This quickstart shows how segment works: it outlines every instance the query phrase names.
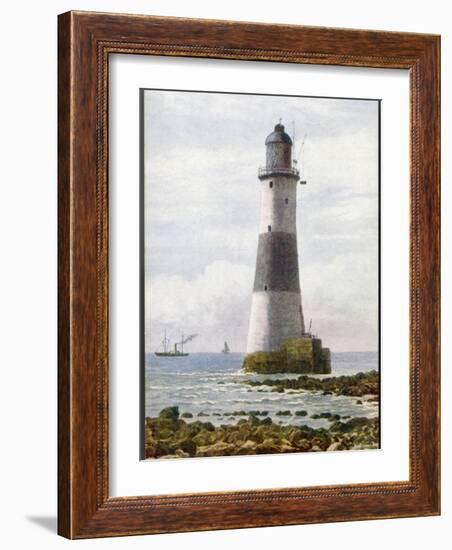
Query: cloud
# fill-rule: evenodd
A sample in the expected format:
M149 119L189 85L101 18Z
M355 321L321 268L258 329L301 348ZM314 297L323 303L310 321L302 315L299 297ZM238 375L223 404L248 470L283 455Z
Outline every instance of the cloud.
M208 351L219 347L226 338L234 350L241 350L245 347L254 273L253 269L245 265L235 264L225 261L216 261L206 266L203 271L193 278L189 279L179 275L147 275L145 289L145 308L146 324L149 328L147 339L148 348L155 349L160 341L165 327L173 339L178 337L181 331L199 333L196 345L196 351Z
M378 349L378 255L364 255L359 252L338 254L335 258L320 266L313 264L301 268L301 274L303 294L303 306L306 324L309 324L309 319L313 319L313 331L323 337L325 344L330 346L336 351L369 351Z

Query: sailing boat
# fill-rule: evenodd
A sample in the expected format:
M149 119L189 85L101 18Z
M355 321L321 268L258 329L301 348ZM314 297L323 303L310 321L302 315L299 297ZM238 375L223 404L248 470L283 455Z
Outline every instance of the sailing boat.
M174 357L184 357L189 355L189 353L185 352L183 347L185 343L189 342L197 336L196 334L185 337L182 333L181 341L174 344L174 348L172 351L169 347L170 340L167 337L165 329L163 341L161 343L163 347L163 351L155 351L155 356Z
M230 352L230 348L227 342L225 340L224 345L224 346L222 350L220 351L224 354L229 354Z

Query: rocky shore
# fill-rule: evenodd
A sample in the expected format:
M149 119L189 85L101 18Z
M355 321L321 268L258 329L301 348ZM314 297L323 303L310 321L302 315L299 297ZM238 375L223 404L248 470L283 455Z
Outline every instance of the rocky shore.
M361 397L365 395L369 395L378 397L379 393L379 375L377 371L373 370L365 373L358 373L354 375L331 377L320 379L304 375L291 379L266 379L262 381L249 380L245 380L244 383L254 387L260 386L263 388L267 387L271 391L281 393L288 390L299 390L323 392L326 396L331 394L340 395Z
M215 426L210 422L197 420L187 421L181 418L178 407L167 407L161 411L158 417L147 417L145 423L145 444L146 458L166 458L203 457L304 452L378 448L379 434L379 424L376 418L355 417L348 420L332 413L322 413L322 418L326 418L330 423L329 429L275 424L263 411L253 411L251 415L245 411L234 411L230 413L242 417L236 424ZM282 417L292 415L292 411L280 411ZM295 416L305 416L307 411L295 411ZM185 412L184 417L187 419L194 418Z

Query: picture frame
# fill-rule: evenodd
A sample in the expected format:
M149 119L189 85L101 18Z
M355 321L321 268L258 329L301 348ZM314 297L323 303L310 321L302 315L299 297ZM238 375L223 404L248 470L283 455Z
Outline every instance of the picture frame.
M58 534L72 539L113 536L222 529L436 515L440 514L440 305L440 37L435 35L175 18L70 11L59 16L58 61L58 501ZM108 116L109 56L113 54L170 56L408 70L410 77L410 315L409 333L410 409L409 480L372 483L148 496L109 496L109 255Z

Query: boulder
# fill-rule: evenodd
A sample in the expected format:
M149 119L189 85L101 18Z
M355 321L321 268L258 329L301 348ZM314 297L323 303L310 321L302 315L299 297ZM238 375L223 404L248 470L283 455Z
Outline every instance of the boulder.
M274 439L270 438L267 438L261 443L257 445L256 450L257 453L260 454L279 453L280 451L280 445L278 441Z
M160 413L159 415L159 419L166 419L176 421L179 419L179 410L178 406L171 406L173 407L168 407L163 409Z
M228 456L235 453L236 449L234 445L221 441L211 445L202 446L197 449L196 456Z
M297 451L302 452L306 452L311 450L312 443L307 439L301 439L299 440L298 440L295 446Z
M183 451L188 456L195 456L197 447L195 442L191 439L183 439L176 442L176 446L178 449Z

